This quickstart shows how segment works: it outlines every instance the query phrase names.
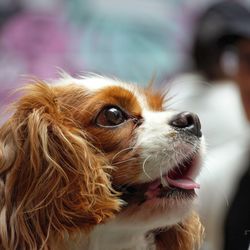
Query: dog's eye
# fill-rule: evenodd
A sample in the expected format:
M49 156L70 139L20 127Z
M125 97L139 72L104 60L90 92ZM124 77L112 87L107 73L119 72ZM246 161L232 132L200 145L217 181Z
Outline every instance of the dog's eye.
M111 107L107 107L102 110L97 117L96 122L97 125L104 127L112 127L117 126L124 122L127 118L127 116L120 108L113 106Z

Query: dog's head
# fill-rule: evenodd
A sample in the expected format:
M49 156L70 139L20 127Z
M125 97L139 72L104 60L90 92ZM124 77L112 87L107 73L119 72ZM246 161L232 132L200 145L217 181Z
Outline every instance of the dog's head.
M199 165L203 146L200 123L197 115L187 112L178 112L164 109L164 96L147 89L142 89L137 86L101 77L93 77L78 79L69 77L50 85L41 82L24 87L24 95L15 105L15 114L0 128L0 215L1 219L0 230L0 243L8 249L48 247L48 242L52 236L61 233L70 232L80 229L88 230L93 226L113 216L121 208L118 218L123 222L136 221L138 227L144 226L146 219L150 229L177 223L188 213L195 197L195 189L200 186L193 181L200 169Z

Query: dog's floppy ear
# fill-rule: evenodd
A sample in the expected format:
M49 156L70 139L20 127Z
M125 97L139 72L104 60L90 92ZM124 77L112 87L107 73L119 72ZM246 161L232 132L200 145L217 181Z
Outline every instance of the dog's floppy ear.
M58 234L70 233L75 230L82 229L88 231L94 225L112 216L119 208L119 201L112 189L109 177L105 171L108 167L104 159L88 141L84 132L63 111L62 104L58 103L57 96L54 88L43 83L26 86L24 96L15 104L16 110L14 114L0 129L0 249L49 249L49 242L52 234L54 239Z
M194 213L183 222L174 226L155 233L155 240L157 248L155 249L160 250L166 250L164 249L173 250L196 250L200 249L202 241L203 241L204 233L204 229L201 223L197 214Z

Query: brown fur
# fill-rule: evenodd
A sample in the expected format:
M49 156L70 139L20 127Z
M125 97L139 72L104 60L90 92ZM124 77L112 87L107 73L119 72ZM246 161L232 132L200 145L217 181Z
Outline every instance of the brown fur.
M152 93L152 89L150 88L145 90L145 94L147 99L148 104L151 110L156 111L163 111L163 104L165 96L161 93L157 92L153 94Z
M81 229L88 231L93 226L112 216L119 208L119 202L109 180L108 176L105 172L109 167L103 156L89 143L83 130L79 128L71 117L64 114L68 108L58 101L56 93L53 88L41 83L24 88L25 95L16 104L16 111L12 118L0 129L0 221L0 243L4 249L50 249L48 242L50 238Z
M192 214L191 216L187 218L184 222L167 229L163 230L159 232L155 232L155 241L157 246L157 250L199 250L204 236L204 229L201 223L197 214Z

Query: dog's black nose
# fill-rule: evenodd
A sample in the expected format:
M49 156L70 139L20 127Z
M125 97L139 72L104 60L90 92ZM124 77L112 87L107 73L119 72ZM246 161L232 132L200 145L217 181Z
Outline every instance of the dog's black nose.
M202 136L201 127L200 121L198 116L196 114L189 112L183 112L173 116L175 117L171 120L169 124L174 127L184 129L190 132L198 137L200 137Z

